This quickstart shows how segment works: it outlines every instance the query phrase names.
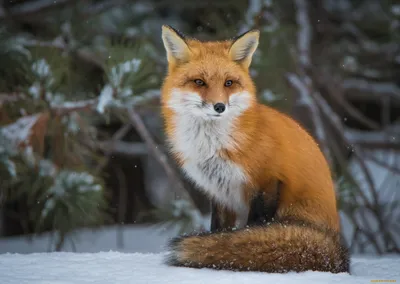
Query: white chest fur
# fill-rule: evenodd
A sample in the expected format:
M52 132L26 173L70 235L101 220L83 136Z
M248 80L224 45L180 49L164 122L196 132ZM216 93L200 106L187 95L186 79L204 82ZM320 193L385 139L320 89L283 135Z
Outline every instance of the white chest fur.
M176 115L174 118L175 130L170 141L173 151L180 154L184 160L183 170L198 186L202 190L209 196L219 203L236 212L237 216L236 226L243 227L247 223L248 207L244 202L243 193L243 187L246 183L247 177L240 165L234 163L228 159L221 157L220 151L224 149L230 150L236 146L232 135L235 131L234 126L234 119L238 117L249 107L251 98L250 94L246 92L236 94L232 94L229 98L229 106L220 119L208 119L210 112L213 113L212 107L204 107L202 98L196 93L192 93L181 91L177 89L172 91L171 96L168 102L168 107L174 111Z
M233 147L233 141L231 136L232 126L232 122L224 120L202 121L190 116L180 117L176 121L176 125L174 139L172 143L173 150L179 152L186 161L182 167L185 172L203 191L218 202L236 211L238 210L242 211L245 206L243 202L243 186L246 181L246 176L242 168L238 165L229 160L223 158L219 155L219 151L223 149L228 149Z

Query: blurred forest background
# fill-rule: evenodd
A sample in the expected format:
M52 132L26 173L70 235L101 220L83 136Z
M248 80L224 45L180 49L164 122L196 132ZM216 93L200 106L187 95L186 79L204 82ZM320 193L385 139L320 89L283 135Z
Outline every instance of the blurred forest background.
M96 228L109 225L158 224L167 223L186 231L206 229L210 211L209 203L180 172L165 150L159 103L159 89L166 71L166 58L161 39L161 24L170 24L185 34L205 40L231 38L251 28L261 29L260 45L252 63L251 72L258 88L260 101L290 114L309 130L318 141L330 163L336 184L345 238L352 252L400 253L400 1L378 0L279 0L226 0L222 1L156 0L79 0L3 0L0 6L0 238L25 235L32 238L44 232L53 232L54 250L60 250L73 232L81 228Z

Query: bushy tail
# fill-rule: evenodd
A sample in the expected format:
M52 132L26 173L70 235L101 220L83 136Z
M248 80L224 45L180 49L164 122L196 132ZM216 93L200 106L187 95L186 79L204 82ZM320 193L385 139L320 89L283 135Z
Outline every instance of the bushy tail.
M234 231L207 233L196 235L184 236L172 239L168 246L170 251L165 262L170 265L198 268L208 268L241 271L257 271L281 273L292 271L300 272L309 270L330 272L334 273L349 272L349 259L347 250L341 243L339 234L304 224L294 223L273 223L267 226L246 228Z

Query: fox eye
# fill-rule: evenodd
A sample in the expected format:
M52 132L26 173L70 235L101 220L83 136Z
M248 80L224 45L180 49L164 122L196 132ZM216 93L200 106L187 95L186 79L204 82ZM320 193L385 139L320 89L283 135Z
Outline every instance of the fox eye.
M233 84L232 80L227 80L224 85L227 87L229 87Z
M197 79L193 81L199 86L204 86L205 84L205 82L200 79Z

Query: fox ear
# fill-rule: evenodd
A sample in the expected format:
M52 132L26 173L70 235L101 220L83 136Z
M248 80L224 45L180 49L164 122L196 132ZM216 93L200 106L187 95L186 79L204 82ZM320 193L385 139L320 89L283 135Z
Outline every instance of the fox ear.
M259 40L259 34L260 34L258 30L251 30L234 39L229 51L230 56L232 60L238 62L248 68L250 66L253 54L257 48Z
M164 24L162 27L162 38L165 49L166 49L168 62L172 63L183 62L187 61L189 56L189 48L185 41L185 36L173 28Z

